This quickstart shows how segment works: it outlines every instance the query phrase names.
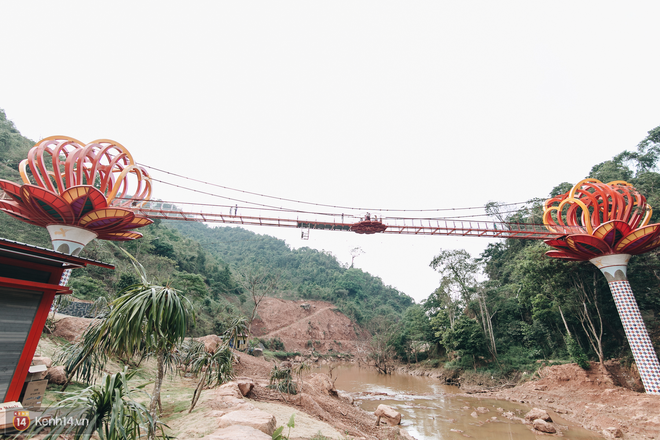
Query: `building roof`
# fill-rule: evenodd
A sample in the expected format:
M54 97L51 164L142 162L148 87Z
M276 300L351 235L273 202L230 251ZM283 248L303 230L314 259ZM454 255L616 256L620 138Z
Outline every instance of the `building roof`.
M89 264L110 269L114 269L113 265L101 262L96 260L83 258L66 254L49 249L41 247L18 242L0 237L0 256L58 267L71 268L77 268L84 267Z

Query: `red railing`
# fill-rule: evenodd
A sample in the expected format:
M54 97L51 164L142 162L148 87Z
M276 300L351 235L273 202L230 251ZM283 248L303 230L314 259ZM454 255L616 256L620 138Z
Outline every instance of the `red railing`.
M428 219L418 218L381 217L377 219L387 227L383 233L404 235L442 235L530 239L550 239L569 234L582 233L583 229L574 227L554 227L550 231L546 226L539 224L511 223L488 221L441 218ZM198 212L181 210L173 205L168 206L151 203L139 209L138 213L153 219L219 223L234 225L247 225L345 231L351 231L352 226L364 220L353 215L315 214L322 219L274 217L272 210L261 213L250 212L250 209L238 209L238 211L247 211L246 215L236 213L230 210L231 213L211 212L208 206ZM280 211L293 217L295 212ZM305 214L304 217L310 217L314 214Z

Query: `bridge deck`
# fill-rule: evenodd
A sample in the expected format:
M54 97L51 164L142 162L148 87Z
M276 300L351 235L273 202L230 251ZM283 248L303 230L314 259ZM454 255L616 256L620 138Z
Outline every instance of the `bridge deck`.
M380 219L387 228L383 233L387 234L408 235L444 235L525 239L550 239L569 234L582 233L581 229L568 227L556 228L552 231L543 225L535 224L524 224L452 219L409 219L384 217ZM337 221L324 221L248 215L212 213L183 211L175 208L157 207L142 207L138 212L153 219L222 223L232 225L249 225L343 231L351 231L351 226L362 220L351 216L343 216Z

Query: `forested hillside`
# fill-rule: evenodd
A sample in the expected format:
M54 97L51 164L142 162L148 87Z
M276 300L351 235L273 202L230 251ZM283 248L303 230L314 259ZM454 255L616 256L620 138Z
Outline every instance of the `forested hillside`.
M607 282L598 269L589 262L574 262L557 260L544 255L551 248L539 241L509 239L489 246L481 256L473 258L464 251L440 251L431 264L440 274L440 285L421 306L414 306L407 311L403 325L393 332L390 344L402 359L411 359L420 340L428 343L437 350L430 354L461 368L482 368L505 373L513 369L533 370L537 360L573 360L585 365L587 359L599 361L618 357L628 364L634 362ZM588 176L605 182L624 180L631 183L645 195L652 206L660 207L660 175L657 168L660 151L660 127L651 130L634 151L625 151L608 161L593 166ZM660 344L660 255L656 250L642 255L633 256L628 268L629 279L657 351ZM538 200L515 212L502 215L504 221L542 223L542 200ZM577 182L564 182L553 188L548 196L565 193ZM660 212L655 210L651 223L660 221ZM480 273L485 273L487 280L478 282ZM497 213L497 205L490 208Z
M168 225L203 244L206 250L236 268L257 266L279 276L289 298L300 298L325 300L335 303L346 314L362 324L369 323L375 316L388 317L397 322L399 315L414 302L410 297L389 286L385 286L380 279L358 269L344 267L330 254L305 247L300 249L291 250L284 241L265 235L255 234L242 228L224 227L212 228L200 223L184 222L173 222Z

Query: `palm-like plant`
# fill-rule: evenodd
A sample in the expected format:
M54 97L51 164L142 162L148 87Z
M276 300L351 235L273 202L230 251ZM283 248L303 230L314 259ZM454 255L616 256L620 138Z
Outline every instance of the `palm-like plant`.
M233 362L234 356L230 348L227 343L222 344L212 353L207 351L204 344L198 341L188 340L182 346L183 357L182 363L189 372L198 376L198 382L193 395L190 408L189 413L193 410L199 398L204 387L208 387L220 385L234 378Z
M238 349L240 339L246 335L248 331L248 324L247 320L244 316L240 316L234 318L231 322L230 326L225 330L224 334L224 338L227 344L231 347Z
M274 389L282 393L282 392L290 394L297 394L297 388L294 382L291 368L285 367L279 368L276 364L272 369L270 373L269 380L269 388Z
M189 414L194 409L204 387L218 386L234 378L233 362L235 358L231 347L237 347L239 339L247 332L247 319L241 316L233 319L229 327L225 330L223 343L212 352L207 351L205 345L199 341L187 340L180 347L182 363L187 371L200 377L192 398Z
M167 365L171 366L175 347L184 340L188 326L194 318L191 303L175 289L168 285L162 286L150 283L142 266L132 255L124 251L131 260L141 279L140 283L125 288L119 297L112 302L110 311L97 328L91 329L82 342L77 364L69 372L70 376L74 373L97 353L129 358L137 354L147 353L156 357L157 367L157 375L149 408L152 418L157 420L161 389Z
M298 378L299 384L299 392L302 392L304 383L303 379L303 375L308 372L311 371L311 365L305 362L302 362L298 364L293 366L293 371L294 375Z
M65 424L55 424L43 440L59 439L61 435L73 435L77 438L90 439L96 433L101 440L112 440L139 439L146 431L151 437L156 435L157 423L144 406L135 400L137 390L128 387L128 383L135 373L124 371L111 375L105 376L102 384L89 387L79 392L71 393L64 399L44 411L44 415L48 415L73 422ZM37 434L45 428L48 424L35 424L34 429L30 434ZM161 437L165 437L161 429Z
M185 338L187 327L194 317L190 303L174 288L150 284L143 277L143 284L128 287L120 297L115 300L111 311L100 327L100 334L105 336L103 342L99 339L98 344L103 344L110 354L130 357L138 353L142 347L155 356L157 364L157 375L151 402L149 408L152 416L156 417L156 408L160 400L160 393L167 359L176 346Z

